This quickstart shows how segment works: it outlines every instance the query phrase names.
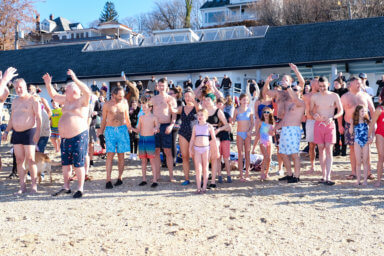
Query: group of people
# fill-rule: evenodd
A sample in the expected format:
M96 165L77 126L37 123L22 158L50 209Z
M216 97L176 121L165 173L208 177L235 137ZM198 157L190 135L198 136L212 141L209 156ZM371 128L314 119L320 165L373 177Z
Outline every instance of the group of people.
M231 96L224 97L214 80L205 77L194 90L188 86L184 91L178 87L170 87L166 78L159 79L151 88L140 94L134 84L124 78L125 90L121 85L113 88L110 100L98 106L90 88L80 80L72 70L67 71L69 78L63 95L52 86L52 77L46 73L43 78L55 111L60 104L60 118L52 131L60 140L60 150L55 146L56 151L60 151L64 182L63 187L52 195L71 194L70 184L72 169L76 172L78 186L73 198L81 198L94 142L99 138L106 151L106 190L123 184L124 154L131 151L131 159L141 158L142 178L141 186L147 185L147 166L149 161L152 171L151 188L157 187L161 178L162 159L169 172L170 183L175 181L173 173L177 149L175 144L179 143L185 180L180 184L186 186L190 184L190 159L193 159L196 178L196 194L205 193L207 189L217 187L216 183L232 182L230 156L232 135L232 126L236 126L236 140L239 176L240 182L247 182L250 178L251 155L258 144L263 158L260 175L262 181L268 180L273 146L277 149L278 170L285 168L286 175L278 180L293 183L300 182L300 144L302 137L302 123L305 122L305 138L309 144L310 172L315 170L316 146L322 175L320 182L326 185L335 185L331 177L335 143L348 145L350 149L351 174L347 178L356 179L356 185L367 185L367 180L372 178L370 160L370 147L375 135L378 157L376 186L380 186L384 157L384 89L380 95L380 104L375 110L372 98L366 91L363 79L352 75L346 83L338 77L334 82L334 92L327 90L330 85L326 77L315 77L307 85L296 65L290 63L290 68L296 74L297 82L289 74L280 77L276 74L269 75L261 88L251 80L247 84L246 93L241 94L235 108ZM35 148L41 138L42 112L46 107L43 99L27 91L26 81L18 79L13 82L18 96L13 102L11 117L3 136L4 141L11 130L20 183L20 193L26 193L24 161L31 175L32 193L37 191L36 179ZM4 102L9 93L6 84L17 76L15 68L9 68L0 79L0 101ZM116 152L118 157L118 176L116 182L112 183L112 163ZM211 179L208 185L209 167L211 168ZM365 174L361 177L361 164ZM49 115L54 117L53 109ZM222 176L222 169L227 174ZM59 145L55 139L54 145Z

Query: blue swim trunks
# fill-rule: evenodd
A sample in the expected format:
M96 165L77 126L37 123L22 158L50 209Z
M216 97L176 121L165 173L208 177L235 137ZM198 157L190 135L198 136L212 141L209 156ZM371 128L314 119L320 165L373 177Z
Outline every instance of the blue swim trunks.
M169 124L160 124L160 129L159 133L155 134L156 144L156 148L172 148L172 132L169 134L165 134L165 132L166 128L171 124L167 123Z
M155 157L155 136L140 136L139 143L139 155L140 159L145 159L143 158L152 159Z
M63 166L70 165L74 164L74 167L84 167L85 159L88 149L88 130L87 130L72 138L62 138L60 147L61 149L61 156L62 164Z
M107 126L105 130L106 152L109 153L121 153L130 152L130 141L129 136L128 129L126 125L125 125L117 127Z
M279 151L280 154L289 155L299 153L300 149L301 131L301 127L299 126L283 126L282 129L280 136Z

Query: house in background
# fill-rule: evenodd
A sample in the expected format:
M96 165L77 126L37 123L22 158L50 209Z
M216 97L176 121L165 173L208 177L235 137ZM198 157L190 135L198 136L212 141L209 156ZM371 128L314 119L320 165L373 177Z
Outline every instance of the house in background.
M85 29L81 23L73 23L62 17L54 18L52 13L48 19L44 19L41 23L39 14L36 17L36 25L35 30L29 33L23 41L24 44L22 48L27 48L39 46L47 46L57 44L73 44L84 43L90 41L119 39L128 43L132 41L136 41L143 36L132 31L132 29L125 25L113 21L101 23L94 27Z
M226 23L246 21L247 20L257 20L257 16L255 10L250 7L258 1L256 0L208 0L200 8L203 21L202 27L210 27L220 25L225 25Z

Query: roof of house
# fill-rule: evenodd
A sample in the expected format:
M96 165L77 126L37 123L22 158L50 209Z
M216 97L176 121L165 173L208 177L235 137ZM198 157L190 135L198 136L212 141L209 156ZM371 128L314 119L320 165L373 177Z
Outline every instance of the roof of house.
M0 52L0 70L4 70L10 66L17 68L19 75L31 83L41 83L43 74L48 71L56 82L66 81L66 69L71 68L81 77L98 77L119 76L122 70L128 75L140 75L184 73L257 68L284 66L292 62L298 64L335 63L349 61L384 59L383 33L384 29L384 17L373 18L289 26L270 27L264 38L251 38L231 40L144 47L136 47L118 50L87 52L82 52L84 44L35 48Z
M231 4L230 3L230 0L214 0L212 1L207 1L202 5L200 9L205 9L210 8L221 7L227 5Z

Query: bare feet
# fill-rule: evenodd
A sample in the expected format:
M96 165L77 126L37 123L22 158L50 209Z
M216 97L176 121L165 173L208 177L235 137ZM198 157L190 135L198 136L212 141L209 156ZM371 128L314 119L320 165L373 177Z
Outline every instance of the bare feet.
M315 171L314 167L311 167L308 172L309 174L313 174Z
M378 182L375 182L375 187L380 187L381 186L381 182L380 181L376 181Z

